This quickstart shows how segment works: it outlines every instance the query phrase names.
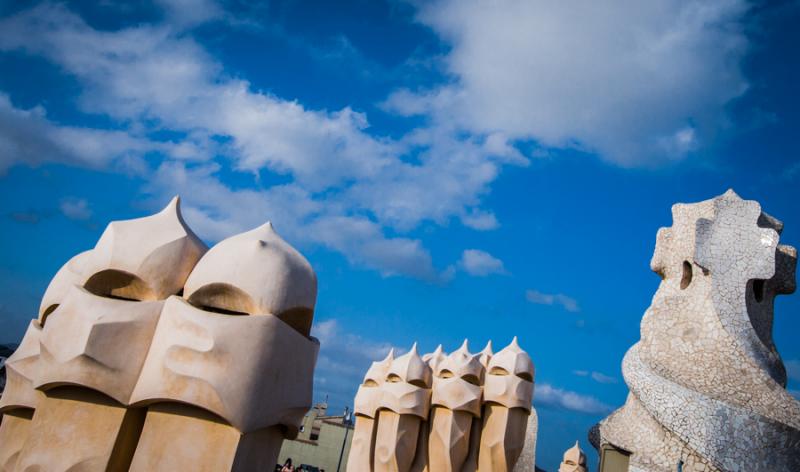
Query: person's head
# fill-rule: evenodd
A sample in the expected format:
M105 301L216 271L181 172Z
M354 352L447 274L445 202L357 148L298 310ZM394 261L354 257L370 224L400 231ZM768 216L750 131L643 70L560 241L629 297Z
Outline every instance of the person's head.
M287 460L285 462L284 466L292 466L292 460L291 458L287 458Z

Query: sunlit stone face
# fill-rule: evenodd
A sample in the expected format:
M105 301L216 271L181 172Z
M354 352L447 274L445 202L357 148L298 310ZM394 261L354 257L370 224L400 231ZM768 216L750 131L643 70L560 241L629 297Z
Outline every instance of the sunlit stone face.
M5 362L6 376L6 385L0 400L0 413L17 408L36 408L39 397L33 386L35 379L39 376L40 364L40 346L41 328L37 320L32 320L20 344L14 353Z
M384 361L373 362L355 398L356 418L354 437L348 461L348 471L364 470L402 472L425 470L447 472L513 470L515 466L532 467L535 462L535 448L538 420L532 405L534 366L528 354L521 350L516 339L495 355L489 342L481 352L470 354L466 339L459 349L446 355L441 345L432 352L420 357L415 344L409 352L395 359L391 354ZM379 399L377 409L371 410L373 399ZM484 396L486 385L491 390Z
M387 372L385 380L381 387L382 393L380 408L387 409L402 415L413 415L422 418L427 418L430 406L431 384L431 369L418 354L415 345L411 351L393 360Z
M586 463L586 457L584 453L580 448L578 442L576 442L575 446L567 450L564 454L562 462L559 468L559 472L587 472Z
M208 456L223 468L262 470L276 461L283 438L294 438L304 415L311 405L313 374L320 343L309 335L316 298L316 276L307 260L279 236L269 223L221 242L210 252L183 222L177 197L162 211L152 216L110 223L94 248L70 259L53 278L42 301L38 319L32 321L23 343L8 363L9 385L0 402L0 412L14 417L0 424L0 437L16 439L0 441L0 469L17 462L20 470L122 469L125 463L133 470L200 470L209 467ZM74 445L62 440L74 433ZM378 395L369 402L377 409ZM385 381L385 371L375 380Z
M468 353L466 342L460 348L443 359L437 366L433 379L432 405L439 405L454 411L466 411L479 418L481 412L482 386L484 378L484 368L480 361L480 356Z
M45 390L51 387L67 384L87 387L105 394L123 404L127 404L145 359L163 305L163 301L143 302L119 300L96 296L79 287L73 287L59 306L49 315L41 337L40 371L36 381L36 387Z
M484 384L484 402L493 402L509 408L522 408L530 411L533 395L533 385L534 369L533 364L528 354L520 349L515 339L510 345L491 357L488 366Z
M372 363L364 378L362 383L357 392L354 402L354 410L355 414L364 416L370 418L374 418L381 403L382 391L380 387L384 384L389 369L394 358L394 353L392 349L384 360Z
M166 301L145 365L133 396L133 402L140 404L171 401L189 404L217 414L240 431L247 432L276 425L284 425L290 437L295 435L311 401L313 374L319 347L318 341L308 336L311 324L316 294L316 277L307 261L276 234L268 224L219 242L199 261L188 278L183 297L173 296Z
M274 316L231 315L200 310L179 297L171 297L166 301L150 351L132 400L136 404L146 404L161 401L174 401L194 405L215 413L244 433L279 423L296 430L311 401L312 377L307 372L313 372L319 344L303 336ZM296 355L299 345L304 351L301 355Z

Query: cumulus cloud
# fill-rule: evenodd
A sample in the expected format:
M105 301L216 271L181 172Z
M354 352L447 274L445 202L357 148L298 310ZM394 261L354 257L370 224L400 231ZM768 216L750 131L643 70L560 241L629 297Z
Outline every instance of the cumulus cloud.
M528 289L525 294L527 300L532 303L537 304L554 306L552 305L559 305L569 312L578 312L580 309L576 300L564 294L547 294L534 289Z
M59 206L59 208L63 215L72 220L84 221L89 219L92 215L92 211L87 200L81 198L69 197L61 200Z
M475 249L468 249L463 251L459 266L470 275L483 277L493 274L501 274L505 273L503 262L499 259L484 251Z
M537 384L534 399L534 404L548 407L564 409L594 415L606 414L614 410L611 406L589 395L585 395L555 387L547 383Z
M61 126L48 120L44 108L39 106L28 109L17 108L12 103L8 95L0 92L0 175L15 163L24 162L35 165L47 162L58 162L94 168L102 168L114 163L123 165L133 159L140 159L148 153L157 151L170 155L177 146L170 142L156 142L121 131L96 129L67 126Z
M220 168L215 163L189 167L183 162L164 162L153 174L145 189L149 193L163 197L176 193L184 196L182 207L187 222L203 237L215 241L261 225L268 217L281 235L294 243L305 245L318 245L341 253L353 263L377 270L386 276L403 274L437 282L442 276L434 268L431 256L419 240L401 237L387 237L378 224L362 216L341 214L342 207L315 199L312 194L297 184L276 185L265 189L232 189L221 182L215 174Z
M182 195L194 219L221 236L227 226L231 231L253 225L253 219L272 218L281 228L307 225L305 238L344 253L349 260L377 269L386 275L403 274L441 280L422 241L401 236L427 222L443 225L454 219L475 230L489 230L499 226L493 213L481 207L482 199L505 165L525 165L527 160L503 133L467 135L443 127L419 128L395 139L372 133L365 114L347 107L340 110L311 110L299 103L256 90L248 81L233 77L188 34L177 34L171 24L144 24L115 31L99 31L63 6L46 3L0 21L0 51L22 51L46 58L77 78L83 89L77 102L83 112L105 115L117 123L130 123L138 136L127 130L93 130L113 143L106 148L76 136L63 140L88 149L71 149L70 159L96 159L99 166L125 151L139 157L154 149L169 158L158 166L156 178L164 185L150 185L151 189L169 188L168 175L189 174L199 168L203 182L225 198L215 202L201 195L204 191ZM263 188L235 189L227 187L208 162L220 156L236 170L259 176L264 172L285 176L289 184ZM43 124L45 137L76 132L66 127ZM16 161L35 162L42 153L13 150ZM172 144L141 138L166 134L183 137ZM246 211L226 205L243 200L256 204ZM184 188L201 189L187 180ZM127 136L131 141L116 144ZM389 230L399 236L387 237Z
M422 91L399 90L387 99L385 107L407 115L428 115L475 133L502 132L514 139L532 139L547 147L574 148L596 152L606 159L622 165L644 165L681 158L701 146L704 139L726 125L725 105L745 91L748 85L739 67L748 45L739 22L748 8L746 0L661 0L642 2L632 0L604 3L583 0L576 2L537 2L514 0L487 3L479 0L442 0L420 3L418 18L452 47L442 61L455 81L442 87Z
M420 6L418 18L451 46L442 61L451 81L431 90L397 90L383 102L384 111L405 115L425 115L421 125L400 136L383 136L373 130L366 115L357 109L317 110L260 90L241 77L234 77L187 32L193 26L228 15L214 0L158 0L167 21L111 30L97 30L62 4L45 3L0 20L0 51L20 51L49 60L82 85L77 101L80 111L106 117L114 129L90 129L51 122L42 107L15 108L8 97L0 94L0 172L17 163L56 162L141 173L157 172L155 179L199 169L204 182L226 197L216 203L197 193L182 195L194 219L221 237L268 217L293 232L302 224L308 227L303 239L342 252L350 261L390 274L404 274L440 281L444 277L420 240L403 236L427 223L444 226L454 220L473 230L484 231L499 227L496 216L482 204L504 167L528 165L519 143L532 140L545 147L570 147L597 151L614 162L630 165L683 156L698 148L717 123L724 122L723 106L747 87L738 67L747 45L736 21L747 8L743 0L626 2L601 6L589 1L568 5L510 0L489 6L475 0L440 0ZM230 188L214 170L213 162L256 177L249 188ZM532 301L578 309L570 297L534 293ZM247 212L227 205L245 200L266 213ZM284 185L262 186L261 175L280 175ZM156 191L169 185L150 185Z
M581 377L589 377L595 381L602 384L610 384L617 383L618 379L614 377L596 371L578 370L574 370L573 373L574 374Z

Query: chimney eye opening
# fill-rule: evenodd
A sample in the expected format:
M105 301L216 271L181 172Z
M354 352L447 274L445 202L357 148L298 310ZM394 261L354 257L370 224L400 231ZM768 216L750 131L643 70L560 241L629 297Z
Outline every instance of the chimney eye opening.
M682 265L682 276L681 280L680 285L681 290L688 288L692 281L693 275L693 271L692 264L685 260Z

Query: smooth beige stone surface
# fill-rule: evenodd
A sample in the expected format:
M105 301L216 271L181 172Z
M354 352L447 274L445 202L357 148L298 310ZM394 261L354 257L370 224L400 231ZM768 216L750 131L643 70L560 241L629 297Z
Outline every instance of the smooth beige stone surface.
M392 349L382 361L373 362L367 372L362 383L357 392L354 402L354 413L358 416L362 416L375 419L377 410L381 406L383 391L380 387L384 384L390 367L394 359L394 350Z
M39 375L40 365L40 347L39 342L42 331L37 320L31 320L23 338L15 352L5 362L6 376L6 385L0 400L0 413L16 408L36 408L41 395L33 389L34 380Z
M491 357L488 364L487 373L484 384L484 403L496 403L509 408L520 408L530 411L533 397L533 380L535 373L533 364L527 353L521 350L515 337L510 345Z
M399 414L416 416L424 420L428 417L430 406L432 375L430 366L418 355L416 342L409 352L393 360L387 372L386 380L380 387L382 391L380 408L389 409Z
M0 471L5 472L15 472L20 452L28 437L33 414L33 410L28 408L19 408L5 412L0 423Z
M226 239L213 247L198 263L186 282L184 297L196 306L255 315L271 314L280 318L304 335L309 336L317 292L316 276L311 266L303 256L277 234L269 222L255 229Z
M368 472L373 470L374 447L377 430L377 423L376 419L364 416L356 415L354 431L347 462L347 470L352 471L364 471Z
M82 285L91 292L99 295L138 300L161 300L176 293L182 288L190 272L207 248L185 223L180 212L180 200L176 196L161 212L147 217L113 222L108 225L83 266Z
M575 445L564 453L562 461L559 468L559 472L587 472L586 463L586 458L585 454L581 448L578 441L576 441Z
M443 406L434 406L431 410L431 416L429 421L430 429L428 439L428 458L430 470L446 472L460 472L469 453L470 437L473 415L465 411L453 411Z
M480 449L479 454L479 470L504 471L512 471L524 445L529 413L532 409L534 367L529 355L520 348L516 336L509 345L491 357L488 363L484 386L484 407Z
M480 352L479 359L484 368L488 368L488 364L490 360L493 355L493 349L492 342L493 341L489 340L483 350Z
M405 414L399 414L389 410L380 410L379 415L375 449L374 471L379 472L408 472L414 460L422 420L417 416Z
M140 374L163 305L162 301L143 302L120 300L96 296L82 288L73 286L59 306L49 316L41 334L39 372L33 386L44 391L50 388L68 384L86 387L104 393L123 405L129 404L131 394Z
M39 319L32 321L22 345L8 361L8 388L0 403L0 412L7 412L0 434L0 454L4 466L33 471L125 471L135 459L134 470L272 470L284 437L294 437L305 413L311 405L313 373L320 342L309 336L316 296L316 277L307 260L276 234L269 224L223 241L201 259L207 248L183 222L177 197L164 210L152 216L110 223L93 249L75 256L56 273L41 303ZM17 412L38 410L27 426ZM378 395L370 401L374 410L382 403Z
M422 421L420 425L419 433L417 441L417 448L415 454L414 461L410 468L410 472L428 472L434 470L429 467L428 450L428 443L430 428L430 421Z
M199 310L180 297L173 296L166 301L146 360L131 400L132 404L144 405L164 401L175 401L198 406L219 415L241 432L251 432L278 424L286 426L289 436L295 435L311 402L313 373L319 346L318 341L305 337L274 316L236 316Z
M208 412L186 405L163 403L148 408L143 430L130 468L131 472L167 472L188 470L200 472L272 470L277 459L283 434L280 428L270 428L244 435L220 418Z
M489 403L485 405L484 410L479 457L479 471L506 472L511 472L524 446L526 428L528 421L529 412L522 408L508 408L502 405Z
M382 391L380 387L385 382L388 371L394 358L394 350L391 349L384 360L373 362L367 372L362 383L357 392L354 402L355 425L347 465L348 470L355 471L373 471L374 448L377 431L377 410L380 406L382 399Z
M356 430L348 464L349 471L478 472L534 470L538 422L532 405L534 365L527 354L521 350L516 339L496 355L492 353L491 341L481 353L470 354L466 340L460 348L446 356L440 345L434 352L419 357L415 344L409 352L395 359L391 355L382 361L373 362L356 396ZM483 387L489 384L490 394L487 399ZM368 417L378 410L377 420ZM522 468L514 469L518 462Z
M466 339L462 346L440 362L434 372L431 404L442 406L451 410L467 412L474 416L481 416L482 387L485 375L485 369L480 360L480 355L474 355L469 352Z
M473 417L472 420L468 454L464 462L461 472L476 472L478 469L478 456L480 449L480 445L482 426L483 421L481 417Z
M380 387L382 392L376 437L374 467L376 471L387 471L408 472L413 462L418 446L420 424L428 418L430 408L431 386L431 368L418 354L416 343L409 352L394 359L387 370L386 380Z
M38 470L51 472L72 471L87 471L126 470L132 453L132 446L141 428L142 411L127 409L102 394L75 387L65 387L51 391L41 402L32 420L28 438L20 454L17 467L19 471Z
M436 372L440 363L446 359L446 355L443 350L443 347L440 343L434 351L434 352L423 355L422 359L428 364L432 371L432 372Z
M41 301L40 306L38 319L40 324L44 325L46 318L62 301L70 289L76 285L83 286L85 269L90 256L91 251L85 251L76 255L63 265L51 280Z
M460 472L469 453L472 419L481 415L482 384L484 379L485 369L480 360L480 355L474 355L469 352L466 339L461 347L439 362L434 373L431 405L433 406L429 422L429 462L432 470L447 472Z

